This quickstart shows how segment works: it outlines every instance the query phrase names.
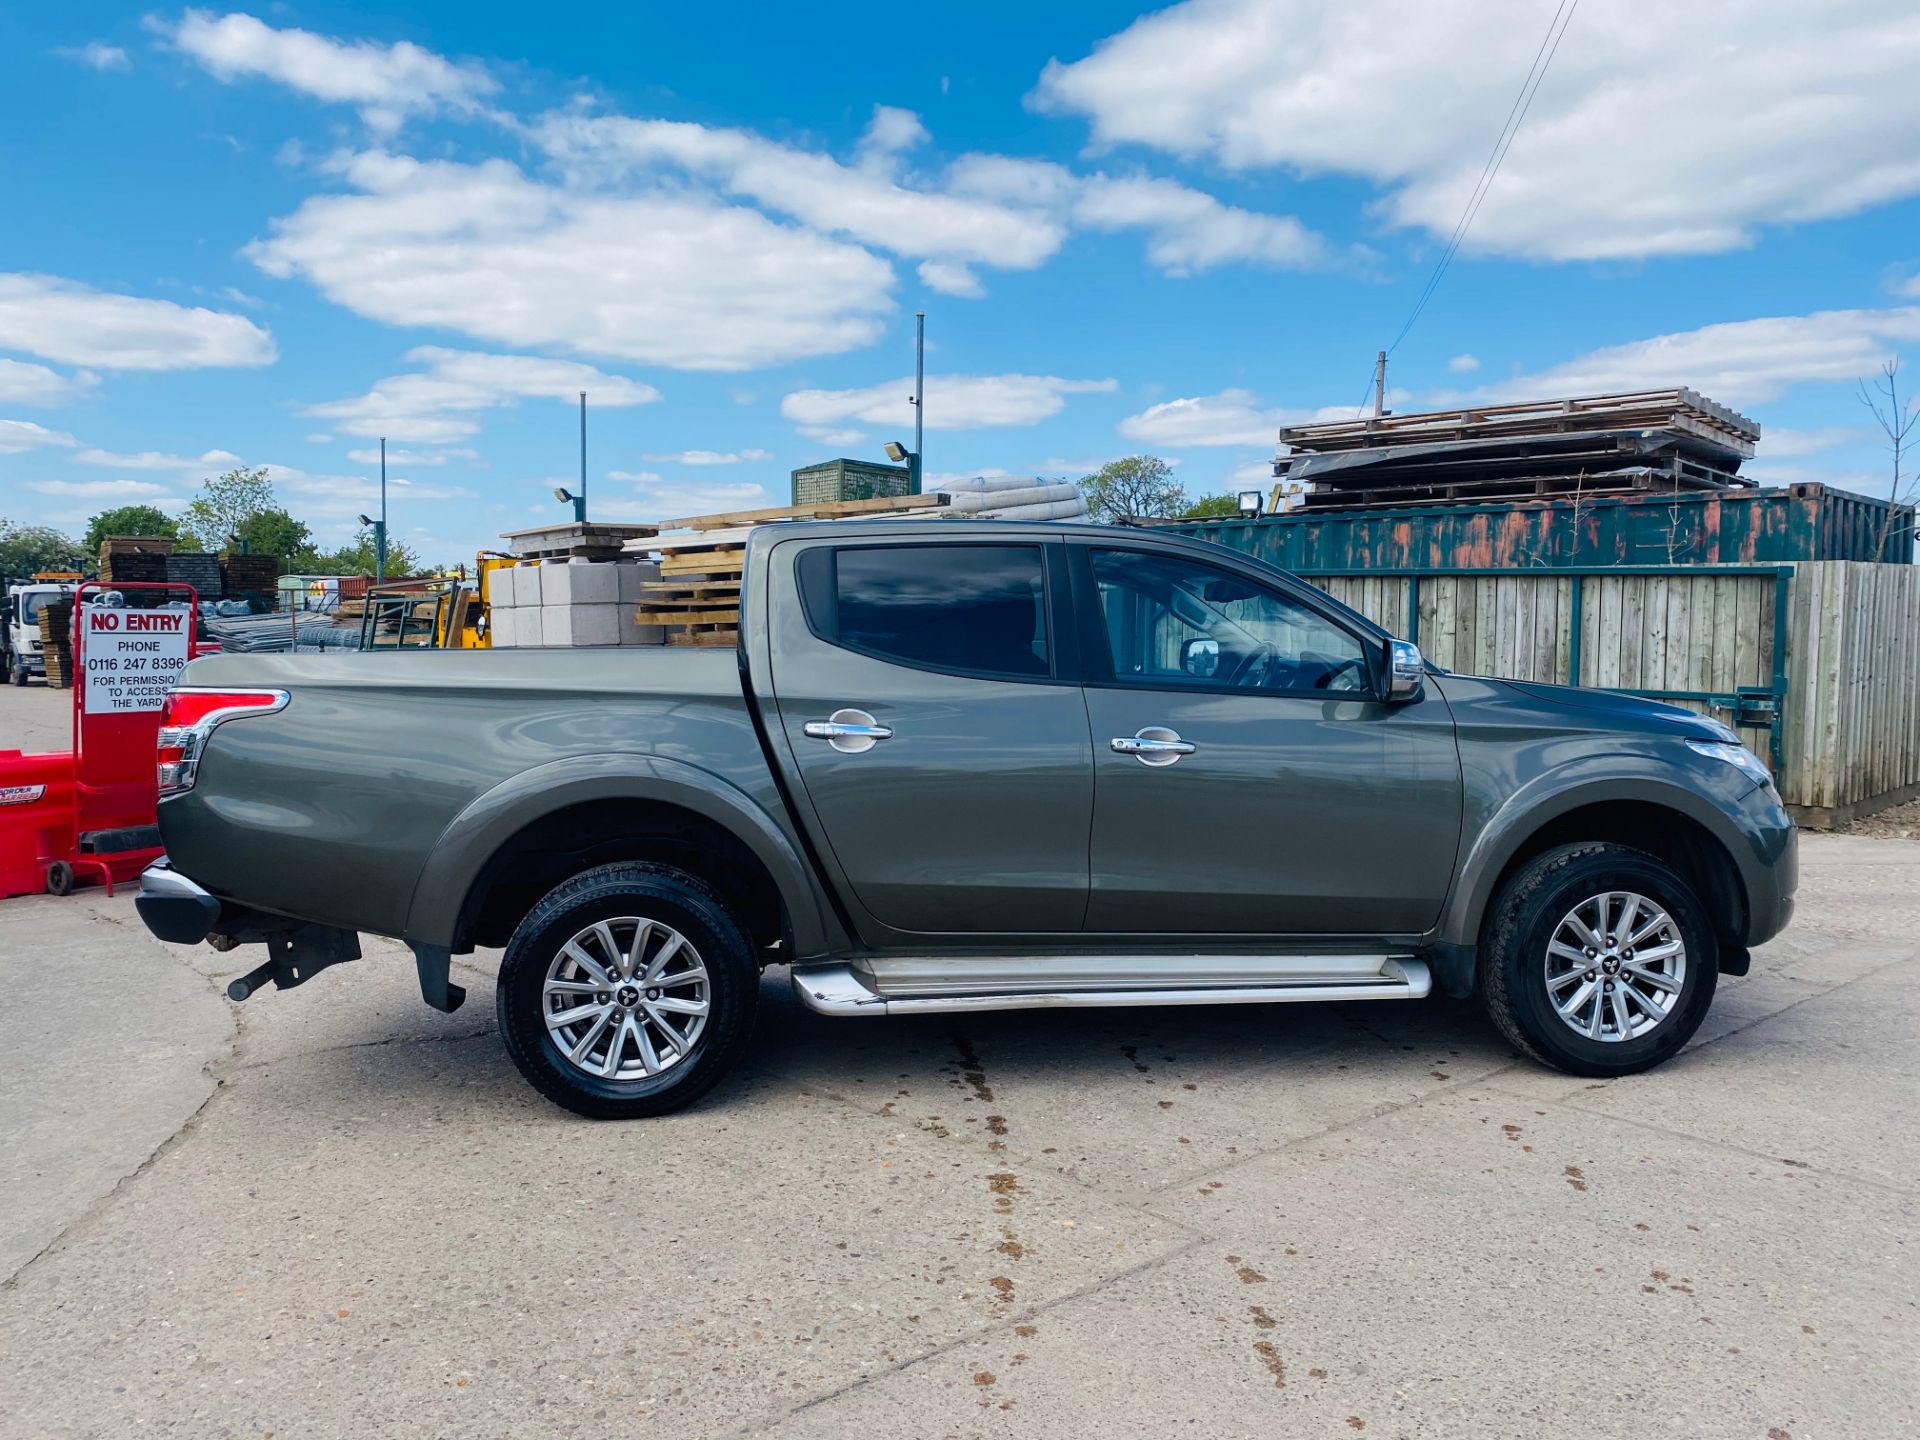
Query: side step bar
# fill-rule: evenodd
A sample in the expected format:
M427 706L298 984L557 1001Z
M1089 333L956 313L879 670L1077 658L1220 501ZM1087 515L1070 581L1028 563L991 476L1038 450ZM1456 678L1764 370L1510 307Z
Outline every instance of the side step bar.
M1433 987L1428 965L1410 957L1364 957L1371 973L1333 980L1312 972L1290 981L1270 956L1266 961L1267 975L1256 983L1182 985L1178 972L1164 974L1160 985L1140 983L1138 975L1115 976L1124 982L1096 989L1079 976L1051 988L993 987L995 977L981 974L974 989L961 989L953 972L944 993L928 993L925 980L907 987L912 993L883 993L851 964L837 963L793 968L790 979L797 994L810 1009L829 1015L908 1015L958 1011L1409 999L1425 998ZM1326 957L1303 957L1306 971L1323 971ZM1122 971L1138 963L1130 956Z

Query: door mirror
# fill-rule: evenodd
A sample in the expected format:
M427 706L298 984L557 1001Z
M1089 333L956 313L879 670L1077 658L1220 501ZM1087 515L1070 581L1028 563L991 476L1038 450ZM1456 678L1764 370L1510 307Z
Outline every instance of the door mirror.
M1385 697L1388 703L1402 703L1421 698L1426 670L1426 663L1417 645L1408 641L1390 638L1384 642L1385 675L1387 680Z
M1217 640L1210 638L1194 638L1186 641L1182 647L1181 664L1183 672L1195 678L1210 679L1217 674L1220 664L1220 646Z

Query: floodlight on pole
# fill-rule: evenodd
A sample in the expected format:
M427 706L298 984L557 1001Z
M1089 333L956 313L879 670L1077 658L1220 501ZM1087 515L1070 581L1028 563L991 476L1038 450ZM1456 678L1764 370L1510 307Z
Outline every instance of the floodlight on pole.
M1236 500L1240 516L1245 519L1257 519L1264 509L1265 495L1258 489L1241 490Z

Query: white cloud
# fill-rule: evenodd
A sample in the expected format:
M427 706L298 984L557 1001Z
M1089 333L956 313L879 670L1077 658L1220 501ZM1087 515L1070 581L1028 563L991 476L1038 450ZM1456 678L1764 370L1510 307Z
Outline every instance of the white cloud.
M1868 439L1868 431L1855 427L1837 426L1811 430L1802 430L1766 425L1759 449L1766 459L1800 457L1822 453Z
M671 518L766 508L778 503L764 487L753 483L707 484L679 482L639 483L631 498L624 497L604 505L596 501L595 513L603 519L633 522L654 522Z
M472 112L499 87L478 64L454 62L409 42L382 45L371 41L341 41L300 29L277 29L248 14L216 15L189 8L177 22L151 21L154 30L224 83L250 77L271 80L322 101L355 105L370 128L390 132L411 115Z
M913 258L929 257L1025 270L1041 264L1058 250L1066 232L1049 217L987 199L902 184L895 172L900 126L884 117L908 114L881 108L863 146L864 163L848 166L825 154L780 144L746 130L713 128L692 123L618 116L548 115L533 131L547 151L583 181L613 181L679 171L716 183L726 191L792 217L818 231L836 233ZM877 130L887 133L883 145L871 143Z
M735 452L723 452L708 450L688 450L677 452L643 455L644 460L653 463L672 463L695 466L729 465L748 462L765 462L773 459L772 453L764 449L753 448Z
M1101 230L1143 229L1149 233L1148 259L1172 275L1189 275L1229 262L1253 262L1300 268L1323 262L1327 250L1322 240L1292 217L1264 215L1225 205L1211 196L1166 179L1144 177L1116 178L1100 175L1081 181L1074 217L1086 227Z
M515 403L522 398L554 398L573 402L582 389L588 392L590 405L619 408L652 403L662 398L652 386L572 361L530 356L490 354L426 346L409 351L405 359L426 367L423 371L384 378L361 396L309 406L302 413L331 420L346 434L432 444L460 440L480 430L474 412Z
M1903 298L1920 300L1920 270L1912 274L1894 279L1889 287L1894 294Z
M1467 374L1479 370L1481 363L1478 358L1471 354L1463 353L1451 357L1447 362L1447 368L1450 373L1457 374Z
M1275 442L1277 428L1296 416L1284 410L1261 408L1253 392L1237 388L1206 396L1178 398L1151 406L1147 410L1122 420L1118 428L1122 436L1153 445L1182 446L1249 445Z
M0 418L0 453L22 453L28 450L46 447L75 447L78 443L72 435L52 430L32 422Z
M1920 192L1920 155L1909 141L1920 125L1920 27L1906 9L1860 0L1698 0L1686 8L1686 32L1699 41L1684 84L1674 84L1671 32L1638 5L1590 6L1578 11L1466 242L1468 250L1562 260L1712 252L1750 243L1758 225L1832 218ZM1382 213L1391 223L1450 234L1540 42L1547 11L1491 1L1443 6L1410 0L1344 7L1321 0L1191 0L1140 19L1074 64L1049 63L1031 100L1043 111L1086 115L1097 145L1139 144L1236 168L1358 175L1383 188Z
M1242 262L1301 267L1326 262L1329 252L1323 239L1291 217L1266 215L1223 204L1213 197L1170 180L1138 175L1078 174L1056 163L977 154L963 157L952 167L951 184L955 191L1059 216L1060 222L1102 232L1142 230L1148 233L1148 260L1172 275L1192 274L1224 263Z
M1871 374L1903 344L1920 343L1920 305L1876 310L1845 310L1727 322L1601 348L1543 371L1485 387L1470 398L1535 398L1612 392L1685 385L1729 405L1749 405L1775 399L1792 385L1805 382L1851 382Z
M389 446L385 458L389 466L440 467L456 461L477 462L481 459L479 452L469 448L454 448L431 451L419 451ZM382 458L379 448L367 447L348 450L345 455L350 461L378 466Z
M1185 446L1276 445L1278 429L1285 425L1351 419L1356 412L1352 405L1305 408L1264 407L1251 391L1232 387L1213 395L1181 398L1157 404L1120 422L1118 429L1123 436L1157 446ZM1392 408L1411 398L1409 391L1389 388L1385 399Z
M877 338L895 276L887 262L855 246L776 224L752 210L665 191L612 195L572 191L533 181L503 159L471 165L366 152L337 164L353 192L312 197L245 252L270 275L307 277L335 302L385 324L442 327L493 342L703 370L735 370L850 349Z
M98 71L124 71L130 68L129 58L125 49L99 41L93 41L78 47L60 47L55 53Z
M867 433L857 429L824 425L802 424L796 427L800 434L828 446L848 448L862 444L867 438Z
M0 402L40 407L64 405L77 399L97 383L97 378L87 371L80 371L71 376L63 375L45 366L0 358Z
M961 430L991 427L1032 425L1062 411L1068 394L1113 392L1117 387L1115 380L1076 380L1018 374L989 376L928 375L926 382L925 427L934 430ZM913 389L911 377L859 389L834 391L806 390L788 394L781 403L782 415L798 424L828 426L852 420L876 426L912 427L914 415L909 399Z
M640 471L632 472L617 470L606 471L606 478L611 480L649 485L660 483L664 479L659 473L651 471Z
M982 298L986 292L977 275L964 263L949 261L926 260L917 265L917 273L922 282L930 288L940 293L960 298Z
M117 480L73 481L54 480L34 483L28 488L47 494L95 499L144 500L162 497L175 498L167 486L151 482L129 479Z
M210 450L197 457L182 456L164 452L150 451L126 454L90 447L78 450L71 458L74 462L108 468L154 471L171 471L186 474L203 474L235 468L244 463L240 456L223 450Z
M99 291L71 281L39 273L0 274L0 348L24 351L57 362L120 370L160 370L265 365L277 358L272 336L242 315Z

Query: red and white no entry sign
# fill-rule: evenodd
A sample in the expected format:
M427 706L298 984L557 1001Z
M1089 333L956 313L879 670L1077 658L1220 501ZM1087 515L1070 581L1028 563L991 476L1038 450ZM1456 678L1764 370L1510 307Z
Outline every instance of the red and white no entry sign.
M84 714L158 712L187 662L192 615L185 609L129 609L85 604L80 618L82 707Z

